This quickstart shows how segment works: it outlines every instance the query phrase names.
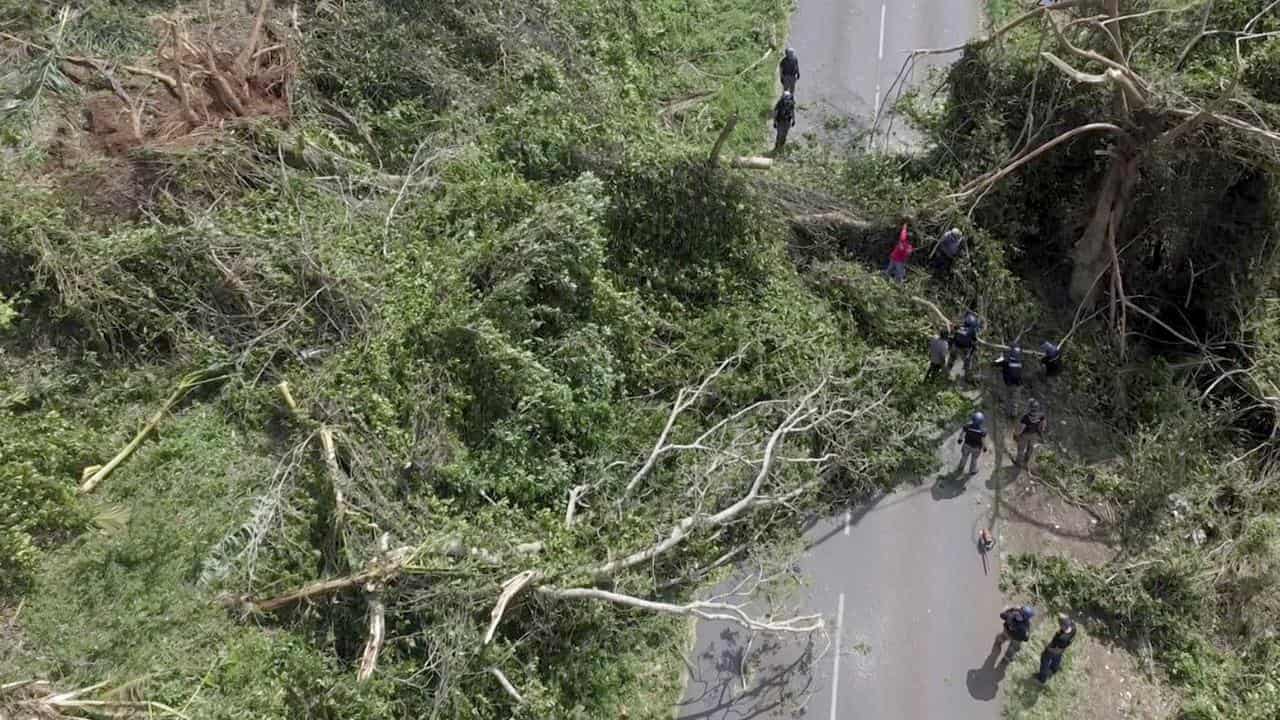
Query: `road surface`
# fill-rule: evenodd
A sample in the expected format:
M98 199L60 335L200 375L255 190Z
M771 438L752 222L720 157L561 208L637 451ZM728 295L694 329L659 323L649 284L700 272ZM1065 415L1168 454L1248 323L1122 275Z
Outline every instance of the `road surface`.
M997 693L1003 673L989 652L999 627L998 552L989 555L985 566L975 544L977 533L990 519L995 476L1006 478L1012 468L994 467L996 453L985 454L978 475L963 484L955 472L960 457L955 434L943 440L938 451L944 467L938 475L879 497L834 518L817 521L806 533L809 548L799 563L809 587L791 602L800 614L819 612L827 617L827 637L756 638L748 648L746 634L737 627L702 622L688 660L686 692L674 716L682 720L735 720L803 717L818 720L995 720L1001 716Z
M674 715L681 720L736 720L801 717L819 720L997 720L1000 716L998 688L1004 674L989 651L999 623L998 552L983 560L976 547L976 534L990 519L995 477L1006 477L1009 469L993 466L999 454L984 454L980 474L962 486L953 472L960 459L955 435L940 441L941 474L864 503L843 515L815 522L805 531L810 545L798 564L808 587L790 602L798 613L822 613L827 619L827 637L749 638L740 628L701 622L688 660L686 692ZM893 83L909 50L961 44L980 28L979 0L799 0L788 45L797 49L801 64L795 138L835 143L870 125L878 110L884 132ZM901 121L893 123L892 144L912 142ZM932 58L916 67L912 79L920 81L928 68L949 59Z
M898 93L892 86L909 52L915 49L948 47L960 44L976 34L981 26L981 0L798 0L798 8L792 18L789 45L797 50L801 65L801 77L796 90L799 110L792 136L800 140L809 133L825 142L853 136L851 132L869 128L878 110L882 112L880 131L892 125L894 142L901 144L911 139L902 121L890 121L888 110ZM925 78L928 69L954 60L957 55L920 57L910 79L919 81Z

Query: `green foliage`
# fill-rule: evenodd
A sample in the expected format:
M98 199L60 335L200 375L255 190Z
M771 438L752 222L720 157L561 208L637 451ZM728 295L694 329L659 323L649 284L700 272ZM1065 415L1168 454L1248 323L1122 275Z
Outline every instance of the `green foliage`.
M13 408L16 400L19 408L30 399L12 395L5 399L6 407L0 410L0 572L6 579L0 597L21 595L33 581L38 565L37 544L50 539L54 534L72 532L83 528L87 518L74 501L74 481L90 447L88 433L55 410L43 411L37 408L25 411Z

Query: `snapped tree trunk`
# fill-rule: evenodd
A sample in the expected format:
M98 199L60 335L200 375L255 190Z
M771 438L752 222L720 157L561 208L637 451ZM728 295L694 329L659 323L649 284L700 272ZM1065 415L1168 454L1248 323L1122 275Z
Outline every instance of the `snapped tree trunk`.
M1120 237L1121 226L1138 178L1138 153L1125 143L1115 146L1109 168L1101 186L1091 220L1072 250L1073 271L1070 289L1073 300L1090 306L1096 302L1096 280L1112 262L1109 237Z

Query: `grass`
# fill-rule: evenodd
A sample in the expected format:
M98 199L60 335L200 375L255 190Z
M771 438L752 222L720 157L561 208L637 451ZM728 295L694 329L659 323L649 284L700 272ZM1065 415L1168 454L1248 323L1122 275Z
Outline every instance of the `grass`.
M986 4L988 16L993 25L998 25L1010 17L1016 6L1014 0L987 0Z

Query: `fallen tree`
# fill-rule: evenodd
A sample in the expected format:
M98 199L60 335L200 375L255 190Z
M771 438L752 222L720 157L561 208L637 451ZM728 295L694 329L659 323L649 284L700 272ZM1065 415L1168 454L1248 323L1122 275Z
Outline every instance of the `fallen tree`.
M355 572L321 579L269 597L256 597L252 592L224 593L219 602L247 617L362 597L367 605L367 633L356 674L362 680L372 675L392 618L423 611L424 603L474 609L474 644L498 654L481 669L497 681L496 687L517 703L525 701L519 680L507 675L500 659L555 629L560 613L580 602L597 603L631 611L730 622L751 633L815 633L824 629L822 617L764 610L718 599L680 599L681 589L689 580L752 557L750 543L702 557L724 537L736 536L749 520L756 538L774 523L790 519L818 488L826 469L836 464L855 469L863 461L849 454L846 432L863 432L889 396L854 407L848 406L843 382L827 376L789 397L758 401L714 418L707 413L718 380L735 368L741 358L732 356L695 384L677 390L664 424L648 454L622 477L612 473L570 493L562 536L501 545L423 533L429 526L387 526ZM371 516L360 492L346 497L345 511L352 519ZM370 526L367 521L349 526L351 542L359 556ZM306 417L286 384L278 390L291 412ZM753 588L777 582L778 575L758 572L751 576ZM637 522L655 523L641 534L656 538L649 543L635 544ZM332 475L332 449L322 441L321 456ZM354 486L373 479L357 473L341 480ZM588 492L596 499L588 509L579 503ZM673 488L687 501L670 505ZM400 538L399 546L389 550L391 537ZM483 617L478 606L488 596Z

